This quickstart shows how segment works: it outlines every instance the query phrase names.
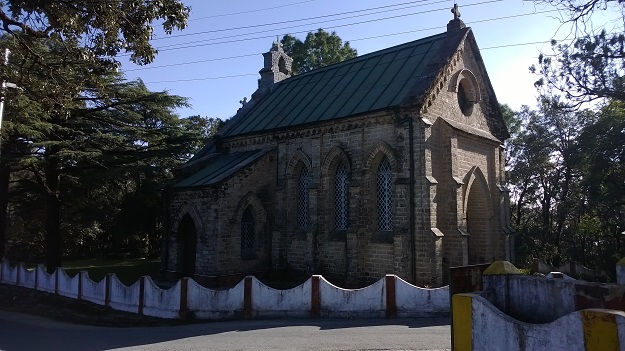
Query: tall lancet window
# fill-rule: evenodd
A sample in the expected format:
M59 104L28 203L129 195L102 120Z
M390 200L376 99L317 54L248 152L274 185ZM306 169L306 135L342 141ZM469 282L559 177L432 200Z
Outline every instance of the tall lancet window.
M391 165L387 157L384 157L379 164L377 171L377 196L378 230L389 231L393 230L393 222L392 179L392 172Z
M298 224L299 228L304 229L310 227L310 203L309 190L311 179L309 174L309 170L303 165L299 177L299 185L298 208Z
M247 207L244 212L241 221L241 259L248 259L253 257L255 253L255 224L253 215L250 207Z
M335 179L335 230L347 230L348 222L348 206L349 194L347 170L344 162L341 162L336 170Z

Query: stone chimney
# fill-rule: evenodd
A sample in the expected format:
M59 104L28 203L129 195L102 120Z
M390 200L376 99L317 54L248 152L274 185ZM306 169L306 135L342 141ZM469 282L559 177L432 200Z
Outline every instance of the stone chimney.
M261 97L271 90L272 86L276 83L290 77L292 73L291 67L293 59L285 53L280 42L274 42L270 51L263 54L264 60L264 67L259 72L261 77L258 81L258 89L252 95L252 99Z
M466 26L462 20L459 19L461 15L457 4L454 4L454 6L451 10L451 11L454 15L454 19L448 22L447 27L447 32L450 33L452 32L456 32L466 27Z

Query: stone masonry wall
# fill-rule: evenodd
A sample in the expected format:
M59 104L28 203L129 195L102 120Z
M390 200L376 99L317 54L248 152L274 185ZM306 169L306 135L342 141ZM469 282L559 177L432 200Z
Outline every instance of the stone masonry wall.
M245 169L215 188L195 189L170 193L170 212L183 214L174 217L171 223L172 233L176 230L181 216L188 212L192 214L198 234L196 265L196 274L210 276L234 274L244 272L265 271L270 268L271 238L270 229L272 225L275 181L275 152L270 152ZM241 257L241 220L243 212L247 206L251 208L255 223L255 239L256 249L253 257ZM170 246L168 270L180 271L180 252L174 235L169 235Z
M281 269L307 274L322 273L331 280L355 286L375 281L391 273L418 284L442 284L444 265L466 264L468 260L468 244L465 202L468 182L483 174L486 192L480 193L491 212L488 224L480 224L495 237L491 250L500 258L505 250L500 232L501 192L497 185L503 180L500 156L500 142L472 134L472 130L489 131L490 100L483 88L485 74L473 59L471 48L467 45L452 61L449 72L425 111L411 109L375 113L262 134L227 139L225 147L232 152L274 147L274 151L215 189L171 192L170 209L173 232L180 213L190 211L202 232L198 246L198 271L208 275L240 273L258 270ZM376 174L378 165L385 156L392 167L393 231L378 230ZM240 260L240 229L241 203L252 204L261 217L258 257L253 260ZM452 88L453 74L465 68L474 73L482 89L482 100L476 104L470 116L465 116L459 108L456 93ZM335 229L335 197L334 182L337 166L342 162L347 166L349 195L347 231ZM303 167L308 168L311 182L308 188L311 219L309 227L298 228L299 175ZM176 241L169 234L168 270L179 270ZM410 124L414 127L414 179L410 173ZM411 200L415 210L414 237L415 247L412 246L410 215ZM414 181L414 199L410 197L410 180ZM488 240L475 240L477 245L488 245Z
M473 226L489 232L493 255L497 258L505 258L505 237L501 229L501 192L498 186L503 180L502 169L499 162L500 142L473 134L470 130L480 130L490 132L488 119L492 109L490 105L494 102L487 93L487 78L480 65L476 62L472 46L465 42L460 50L452 60L449 74L443 78L443 88L438 92L423 117L432 123L432 142L428 145L438 157L433 163L433 174L436 181L437 213L437 227L444 233L443 242L445 261L451 266L469 264L468 250L470 245L480 246L479 252L489 251L481 246L490 245L485 238L473 240L464 234L470 234L467 230L467 215L466 200L469 195L467 186L477 166L487 182L487 192L479 195L485 197L486 207L477 211L479 214L490 211L488 223ZM455 82L455 75L464 69L471 71L476 77L480 91L481 100L474 105L470 117L463 114L458 103ZM457 129L448 123L453 123L462 126L463 130ZM441 118L451 122L445 123Z

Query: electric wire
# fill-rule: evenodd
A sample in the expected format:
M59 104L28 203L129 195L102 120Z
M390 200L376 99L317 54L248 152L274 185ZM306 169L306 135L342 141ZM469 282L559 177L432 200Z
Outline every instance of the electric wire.
M208 46L232 43L253 40L271 38L275 37L275 35L266 36L266 34L265 36L261 36L249 38L242 38L223 41L212 43L196 44L192 45L158 48L158 51L167 51L185 49ZM339 28L361 24L371 23L386 20L399 18L434 12L438 11L447 10L447 8L439 8L435 9L427 10L414 13L391 16L344 24L330 26L331 29ZM490 3L499 2L504 0L489 0L467 5L464 7L482 5ZM291 33L306 33L311 31L310 27L309 29L303 31L293 32ZM289 33L285 33L281 35L288 34ZM282 28L277 30L283 30Z
M221 36L219 37L193 41L160 46L158 49L162 50L186 45L202 43L233 38L239 38L242 36L246 36L263 33L276 33L276 31L284 31L296 28L307 27L309 29L290 33L291 34L307 33L312 30L310 26L349 19L362 17L362 14L357 16L351 16L337 19L327 20L311 23L279 28L270 29L232 35ZM399 9L394 9L367 14L364 16L383 13L392 11L396 11ZM434 10L407 14L405 16L413 15L440 10L438 8ZM433 4L447 2L447 0L440 0L430 3ZM248 40L251 38L241 38L240 41ZM266 38L274 36L265 36L260 38ZM387 19L388 18L383 18L380 20ZM402 8L401 10L406 8Z
M230 78L234 78L250 76L257 76L259 73L250 73L246 74L242 74L226 76L195 78L185 79L169 80L146 82L146 84L158 84L169 83L188 82L192 81L213 80ZM480 48L480 51L513 47L541 44L549 43L553 41L553 39L542 41L530 42L509 44Z
M266 8L251 10L244 11L232 13L221 14L201 17L190 19L188 21L193 21L214 18L232 16L250 13L255 13L287 7L318 1L316 0L307 0L304 1L293 3L277 6Z
M243 29L247 29L270 26L282 24L306 21L324 18L333 17L349 14L359 13L368 11L391 8L410 4L426 2L430 0L418 0L414 1L397 4L388 5L350 11L339 13L316 16L312 17L289 20L284 21L250 25L237 27L226 28L190 33L184 33L173 35L169 35L166 37L154 39L155 40L173 39L175 38L213 33L238 30ZM371 13L371 14L375 14L398 10L396 9L392 10L388 10ZM427 5L427 3L422 5L412 6L407 6L402 9ZM432 2L430 1L430 4L444 2L442 1L436 1ZM353 16L347 18L353 18Z
M262 55L262 53L254 53L252 54L248 54L199 60L188 62L184 62L155 66L148 66L125 70L125 72L129 72L142 70L155 69L202 63L234 59L255 56ZM368 40L407 34L444 28L444 26L438 26L434 27L424 28L408 31L398 32L360 38L345 40L347 42L352 42ZM547 13L555 11L557 10L552 10L548 11L544 11L498 17L473 21L472 23L480 23L528 16ZM528 45L531 43L523 43L517 45ZM539 44L544 42L535 42Z

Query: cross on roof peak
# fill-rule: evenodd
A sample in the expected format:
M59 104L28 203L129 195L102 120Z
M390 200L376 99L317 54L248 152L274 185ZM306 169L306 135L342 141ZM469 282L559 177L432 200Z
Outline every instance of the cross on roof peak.
M454 15L454 20L456 20L460 18L461 16L457 3L454 3L454 7L451 10L451 11Z

